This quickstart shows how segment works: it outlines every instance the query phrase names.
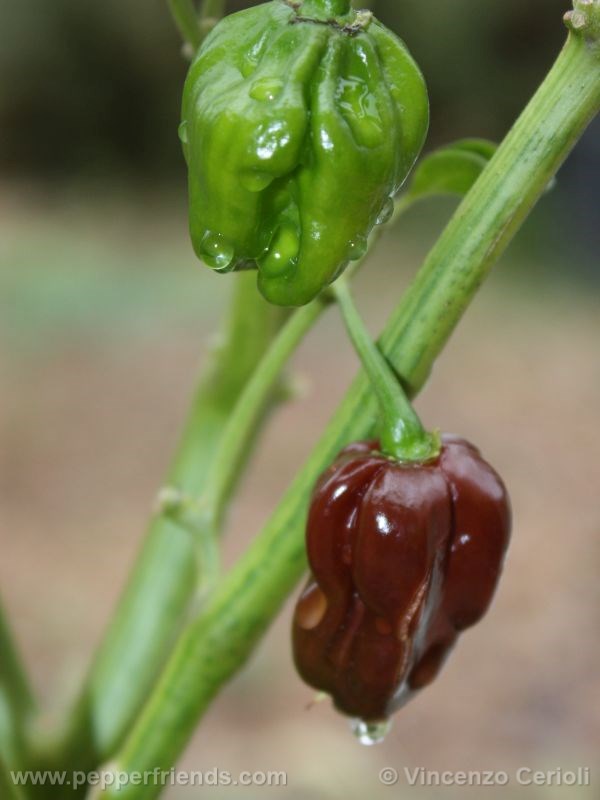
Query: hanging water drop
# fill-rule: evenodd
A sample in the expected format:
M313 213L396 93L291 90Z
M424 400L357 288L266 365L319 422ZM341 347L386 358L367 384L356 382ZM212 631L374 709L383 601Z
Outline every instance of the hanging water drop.
M178 135L180 140L184 145L188 145L188 125L187 121L183 121L180 125L178 129Z
M348 255L347 256L349 260L354 261L361 259L366 254L368 246L367 238L360 236L349 243Z
M285 272L296 263L300 246L299 232L294 224L285 221L278 229L273 237L267 253L259 262L260 271L267 276L278 276Z
M342 79L339 97L340 109L353 134L355 141L361 146L373 149L383 146L385 139L385 133L368 81L358 78Z
M351 727L353 734L362 745L371 746L382 743L391 729L391 719L373 722L367 721L360 719L353 719L351 722Z
M394 202L391 197L387 198L376 220L376 225L382 225L388 222L392 218L394 211Z
M251 87L249 93L251 98L263 102L272 102L281 94L284 84L282 80L275 78L260 78Z
M246 55L241 63L240 70L243 77L246 78L250 77L256 70L257 66L257 62L256 58L251 55Z
M240 184L246 189L251 192L257 193L262 191L268 187L273 181L275 178L274 174L265 171L257 170L248 170L240 174Z
M199 255L205 263L208 266L219 271L224 271L230 266L234 258L235 252L233 245L221 234L210 231L206 231L201 242Z

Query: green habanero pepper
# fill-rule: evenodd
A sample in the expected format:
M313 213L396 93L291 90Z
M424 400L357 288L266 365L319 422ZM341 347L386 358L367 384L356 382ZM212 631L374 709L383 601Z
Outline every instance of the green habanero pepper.
M222 272L258 266L258 287L267 300L277 305L298 306L309 302L351 262L363 256L371 229L391 216L394 197L420 152L428 127L428 98L423 76L402 41L377 21L369 11L353 11L348 0L274 0L226 17L213 30L199 50L186 79L180 134L189 170L190 232L196 254L209 266Z

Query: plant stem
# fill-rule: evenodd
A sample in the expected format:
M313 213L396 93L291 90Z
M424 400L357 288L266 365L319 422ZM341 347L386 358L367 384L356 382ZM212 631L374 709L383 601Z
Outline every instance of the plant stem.
M0 759L11 765L20 763L24 746L24 729L34 709L34 701L32 692L2 608L0 605Z
M220 18L224 15L224 11L226 3L225 0L204 0L201 12L204 17Z
M193 0L168 0L169 9L176 25L184 41L188 43L194 52L198 49L202 41L202 34L198 15Z
M235 295L225 346L215 354L214 364L202 382L167 485L159 494L159 516L154 520L136 566L62 739L38 742L39 761L42 768L91 767L113 754L147 689L142 682L150 683L194 598L204 600L214 581L218 556L215 540L220 531L223 514L269 405L288 392L277 386L277 377L299 343L332 300L326 292L310 304L295 311L281 329L288 312L265 303L256 291L254 273L238 273L238 290ZM375 243L385 228L381 225L372 233L371 243ZM368 253L348 271L355 272L366 260ZM266 344L279 331L268 350ZM97 698L91 708L90 697ZM122 704L113 710L116 701Z
M226 3L225 0L203 0L199 13L196 9L194 0L168 0L169 8L175 24L187 45L191 49L190 58L194 55L206 37L223 16Z
M304 337L328 305L327 297L323 294L311 303L294 312L274 342L245 388L225 430L208 477L202 499L202 505L214 520L216 529L220 528L221 520L232 491L232 481L235 477L235 471L232 467L244 456L265 403L265 394L270 393L273 384L283 367Z
M488 271L509 243L580 137L600 109L600 56L598 50L571 33L566 44L545 80L453 217L426 260L423 268L404 296L397 314L403 346L402 374L409 377L413 394L426 382L430 369L464 310L465 303L477 290ZM427 307L432 313L424 313L422 299L429 297ZM481 265L481 270L471 270L473 262Z
M413 285L389 321L381 341L381 349L413 396L423 385L435 359L497 257L501 254L600 106L600 63L581 37L571 36L550 73L435 245ZM170 768L181 753L199 719L223 684L242 666L305 569L304 528L308 498L317 476L329 465L343 444L371 434L376 407L368 382L362 375L352 388L322 438L258 538L222 582L202 616L187 626L142 714L110 768L127 772ZM130 785L118 793L109 788L98 796L123 800L149 799L160 793L160 787Z
M205 18L212 18L216 20L220 19L224 15L224 11L226 3L225 0L204 0L201 9L201 16Z
M63 736L50 743L39 741L41 761L83 769L108 757L119 744L150 690L189 611L203 573L202 557L207 552L204 532L191 530L172 517L169 507L162 505L153 518L140 554L104 639L97 652L78 701ZM257 292L255 273L245 272L232 277L235 288L223 342L215 353L197 391L187 423L167 479L167 487L187 497L198 497L202 492L212 469L212 464L240 395L289 312L267 304ZM252 451L252 442L275 399L273 389L278 376L272 372L270 388L266 386L254 410L252 435L246 434L246 447L230 468L226 491L231 492Z
M381 420L379 438L382 452L398 461L410 461L425 462L438 456L440 448L439 438L425 431L421 422L406 395L400 381L370 336L355 306L346 278L341 278L335 283L334 292L342 313L347 330L378 400Z
M201 6L200 19L200 27L202 39L206 37L222 17L223 17L226 3L225 0L205 0Z
M306 334L313 326L329 303L327 295L323 294L308 305L295 311L284 326L259 364L243 390L224 430L200 498L180 496L177 490L167 490L166 502L172 509L170 516L189 532L198 541L203 557L195 594L203 601L215 585L218 574L218 539L223 527L223 518L237 480L239 464L245 462L245 454L249 451L275 384L282 370Z
M330 303L326 294L294 312L281 330L289 312L265 303L255 288L255 273L247 272L236 275L237 286L224 345L214 356L213 364L201 383L166 486L159 494L159 512L153 521L137 563L104 640L99 649L78 702L62 737L37 743L40 766L90 768L111 755L120 742L132 720L194 600L204 599L215 575L218 554L213 538L219 534L223 513L269 408L287 392L276 385L278 376L297 345ZM373 243L385 229L382 225L371 235ZM353 273L365 262L366 256L352 268Z

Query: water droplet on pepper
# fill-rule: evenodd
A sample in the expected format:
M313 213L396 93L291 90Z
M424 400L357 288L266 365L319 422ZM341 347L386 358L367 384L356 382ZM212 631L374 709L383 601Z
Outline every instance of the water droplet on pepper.
M187 121L183 121L179 126L178 131L178 135L180 140L184 145L188 145L188 125Z
M391 719L372 722L354 718L351 722L351 728L354 735L362 745L371 746L382 743L385 739L391 728Z
M376 219L376 225L382 225L388 222L392 218L394 211L394 202L392 198L387 198L379 214Z
M259 101L270 102L276 99L282 92L284 85L282 80L275 78L260 78L251 87L249 93L251 98Z
M206 231L202 239L200 247L200 256L207 266L219 271L224 271L230 266L234 258L235 252L233 245L221 234L210 231Z
M358 144L373 149L381 146L385 140L384 132L372 92L368 83L362 79L342 79L339 97L340 106L353 133L355 139Z
M358 237L349 243L348 255L348 259L352 261L359 260L366 254L368 246L368 242L366 237Z
M257 65L257 59L251 56L247 56L242 62L240 69L241 73L244 78L248 78L256 71Z
M179 127L177 131L180 140L182 144L188 144L187 126L187 122L184 120Z
M286 271L295 261L298 255L300 244L299 235L296 227L288 223L283 223L276 232L272 240L267 253L258 263L262 272L270 276L276 276Z
M249 191L258 193L262 191L272 183L275 177L272 173L258 170L249 170L240 174L240 182L243 187Z

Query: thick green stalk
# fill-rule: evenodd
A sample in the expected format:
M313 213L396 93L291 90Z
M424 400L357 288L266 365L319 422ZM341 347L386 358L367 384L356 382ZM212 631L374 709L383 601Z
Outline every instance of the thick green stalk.
M79 769L96 764L111 754L121 741L147 695L162 666L195 598L203 568L202 556L205 551L202 531L194 532L174 518L168 505L159 502L139 557L106 635L99 648L62 741L41 744L40 758L61 765L70 764ZM246 384L286 318L287 312L266 303L256 290L256 276L249 272L236 275L234 297L223 342L213 355L210 366L197 391L189 418L167 479L167 488L187 497L199 497L203 491L224 432ZM252 451L252 442L274 399L273 388L278 376L273 373L271 385L265 388L253 418L253 430L246 435L246 446L239 459L231 465L226 490L231 492Z
M600 104L600 59L592 57L592 51L578 38L572 36L543 85L455 214L445 232L402 301L403 372L408 378L414 392L425 383L435 358L441 351L464 309L463 298L472 296L489 270L522 224L533 205L542 194L583 131L598 112ZM438 308L438 317L422 313L422 299L426 295L429 299L428 308ZM469 266L474 262L481 264L481 271L474 272Z
M594 51L580 36L571 36L550 73L434 247L416 281L389 321L381 341L381 349L413 394L422 387L437 356L495 260L500 255L600 106L600 64ZM303 534L307 504L314 481L345 443L371 434L377 405L363 375L352 388L313 453L258 538L222 582L202 616L188 625L147 705L110 768L131 772L169 768L182 752L198 720L222 685L243 665L306 567ZM125 800L155 797L161 788L130 785L117 794L108 788L100 796Z
M33 695L2 608L0 605L0 758L12 766L21 762L24 748L24 730L34 709Z

